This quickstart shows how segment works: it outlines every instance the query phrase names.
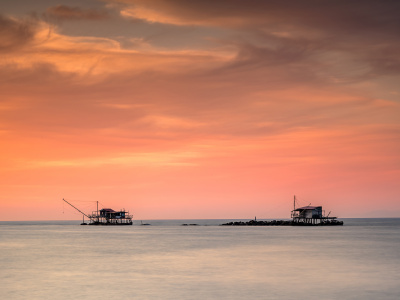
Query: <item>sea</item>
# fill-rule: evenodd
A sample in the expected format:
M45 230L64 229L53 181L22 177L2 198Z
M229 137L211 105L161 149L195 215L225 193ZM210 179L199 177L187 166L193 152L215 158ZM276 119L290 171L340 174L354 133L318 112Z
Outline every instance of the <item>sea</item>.
M258 227L244 226L218 226L223 223L239 220L144 220L151 226L141 226L141 221L134 221L133 226L80 226L80 221L30 221L0 222L0 299L203 299L319 299L400 299L400 218L384 219L343 219L344 226L307 227L275 226ZM181 224L198 224L185 226Z

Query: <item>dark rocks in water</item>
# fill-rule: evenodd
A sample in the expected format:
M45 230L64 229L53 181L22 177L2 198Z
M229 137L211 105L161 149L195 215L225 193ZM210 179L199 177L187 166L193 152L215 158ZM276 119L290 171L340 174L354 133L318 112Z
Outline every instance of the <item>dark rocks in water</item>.
M247 222L240 221L224 223L225 224L220 224L223 226L266 226L270 225L271 222L265 221L259 221L251 220Z
M220 224L223 226L287 226L292 225L292 221L281 220L263 221L249 220L251 221L245 222L241 221L225 223L226 224Z
M189 224L185 224L187 223L181 225L184 226L197 226L200 224L193 224L195 223Z
M343 221L333 220L325 220L320 223L316 224L300 222L294 222L291 220L282 220L262 221L251 220L246 222L241 221L231 222L221 224L221 226L326 226L343 225Z

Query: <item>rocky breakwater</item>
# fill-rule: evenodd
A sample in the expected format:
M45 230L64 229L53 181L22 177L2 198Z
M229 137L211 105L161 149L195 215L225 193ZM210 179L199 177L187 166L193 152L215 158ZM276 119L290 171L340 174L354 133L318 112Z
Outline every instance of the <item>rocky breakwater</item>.
M245 222L241 221L231 222L220 224L222 226L337 226L337 225L341 226L344 224L343 221L333 220L324 220L318 223L296 222L292 220L281 220L263 221L252 220Z
M244 222L242 221L230 222L222 224L220 225L223 226L288 226L293 225L293 223L290 219L290 221L286 220L277 220L267 221L263 221L249 220L251 221Z

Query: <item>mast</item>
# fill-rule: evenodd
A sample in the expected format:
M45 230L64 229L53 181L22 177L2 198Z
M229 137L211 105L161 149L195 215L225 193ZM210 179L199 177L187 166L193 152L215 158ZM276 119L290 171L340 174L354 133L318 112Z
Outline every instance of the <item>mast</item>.
M90 217L77 208L73 205L63 198L62 200L74 208L79 212L88 218L91 219L91 217Z
M295 210L295 204L296 198L294 194L294 204L293 202L294 206L294 209L292 210Z

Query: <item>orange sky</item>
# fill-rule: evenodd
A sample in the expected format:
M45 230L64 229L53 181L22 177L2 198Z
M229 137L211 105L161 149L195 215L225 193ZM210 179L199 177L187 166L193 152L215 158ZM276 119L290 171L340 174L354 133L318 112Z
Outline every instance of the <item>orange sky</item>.
M105 0L94 1L17 0L0 2L0 202L0 220L80 219L80 215L62 203L62 197L89 211L95 208L94 200L114 209L127 208L139 219L202 218L289 218L294 193L299 197L299 205L320 205L340 217L400 217L400 70L399 3L395 1L257 1Z

